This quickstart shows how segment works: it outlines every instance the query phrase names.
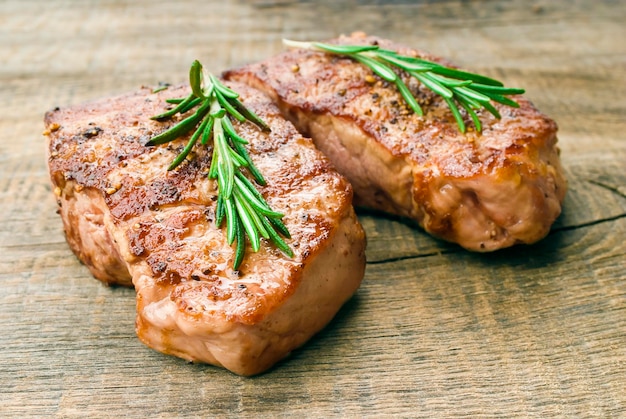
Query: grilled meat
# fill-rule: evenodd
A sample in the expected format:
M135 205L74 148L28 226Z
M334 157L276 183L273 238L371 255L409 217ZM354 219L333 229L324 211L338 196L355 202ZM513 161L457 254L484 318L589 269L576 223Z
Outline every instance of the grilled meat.
M449 109L441 98L405 75L403 79L412 91L425 111L424 118L414 114L406 105L395 87L378 78L366 67L350 59L317 52L294 49L261 62L225 72L226 79L241 81L264 91L277 103L282 112L304 135L311 136L317 146L350 181L355 191L355 204L406 217L416 221L429 233L475 251L490 251L520 243L533 243L544 237L559 214L566 189L566 182L560 165L555 122L541 113L524 96L513 97L521 105L517 109L495 104L503 118L497 119L487 112L480 113L484 131L461 134ZM354 34L331 41L344 44L374 44L406 54L441 62L439 58L379 38Z
M273 130L268 135L251 124L233 123L243 137L249 140L248 151L269 185L259 189L272 208L285 214L283 221L293 236L287 240L295 255L291 259L266 242L256 254L249 249L238 271L232 270L234 250L227 242L224 229L214 225L217 183L207 177L211 153L206 147L196 147L196 156L169 173L166 169L188 140L182 139L157 147L146 147L147 140L173 124L156 122L149 117L164 112L165 98L189 94L183 86L156 93L144 87L139 92L84 105L47 112L45 122L48 132L49 168L69 246L95 277L108 284L133 285L137 293L137 334L145 344L157 350L189 360L219 365L244 376L265 371L324 327L359 287L365 268L365 236L352 207L352 188L308 139L301 136L264 94L244 85L228 83L241 94L242 102L263 118Z

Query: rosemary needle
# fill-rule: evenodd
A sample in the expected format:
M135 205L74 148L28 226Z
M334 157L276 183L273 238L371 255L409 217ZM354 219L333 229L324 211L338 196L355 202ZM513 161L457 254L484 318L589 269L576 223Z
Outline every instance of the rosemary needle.
M400 76L395 72L394 68L402 70L438 95L442 97L450 109L461 132L466 133L466 125L460 110L464 110L470 117L477 131L482 131L482 126L476 110L485 109L497 118L502 117L491 102L497 102L512 107L519 107L518 103L506 96L525 93L524 89L504 87L501 82L488 77L444 66L440 64L419 58L402 55L394 51L381 48L377 45L353 45L331 44L316 42L303 42L284 40L284 44L290 47L324 52L349 57L368 67L377 75L386 81L395 84L399 92L409 107L418 115L423 115L423 111L415 98Z
M191 92L187 97L167 100L168 103L175 105L172 109L151 118L160 121L169 119L175 115L193 112L171 128L152 138L146 145L152 146L170 142L195 130L184 148L171 163L167 170L173 170L183 162L200 139L201 145L206 145L211 138L213 142L213 153L208 178L217 179L218 191L216 214L216 223L219 227L226 220L226 234L229 245L235 244L235 255L232 269L238 269L244 258L247 238L254 252L260 250L261 238L269 240L278 248L292 258L293 253L282 237L290 238L289 232L281 220L284 214L272 210L252 181L244 175L246 170L258 185L266 185L265 179L253 163L244 145L249 142L238 134L232 123L231 117L241 122L251 122L264 131L270 130L262 119L238 100L239 94L223 84L212 74L205 75L201 64L196 59L191 66L189 75Z

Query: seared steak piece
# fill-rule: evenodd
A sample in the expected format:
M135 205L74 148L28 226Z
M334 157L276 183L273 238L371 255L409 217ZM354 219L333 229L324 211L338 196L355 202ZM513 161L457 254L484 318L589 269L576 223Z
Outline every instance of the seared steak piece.
M69 246L95 277L108 284L134 285L137 293L137 335L148 347L189 360L220 365L238 374L251 375L265 371L324 327L359 286L365 270L365 236L352 208L352 186L334 170L326 158L284 118L266 96L246 85L227 83L242 95L242 102L262 117L271 127L271 133L261 132L255 125L234 123L242 136L251 142L247 147L254 162L268 182L260 190L272 208L286 215L283 220L293 238L286 240L295 253L292 259L265 242L256 254L249 248L238 271L233 271L234 249L226 243L225 229L215 226L216 182L207 178L211 150L196 146L195 156L170 173L166 169L189 139L180 139L162 146L146 147L147 140L172 125L149 120L164 111L168 97L183 97L190 92L181 86L155 94L146 87L135 93L75 107L50 111L45 118L49 142L49 168Z
M264 91L277 103L282 112L304 135L311 136L318 147L351 182L355 192L355 204L407 217L417 221L427 232L475 251L489 251L521 243L532 243L544 237L561 211L566 185L559 159L555 122L541 113L525 97L515 96L521 107L517 109L495 104L503 118L499 120L487 112L482 112L483 131L461 134L449 109L441 98L405 75L403 79L412 91L425 112L424 118L416 115L407 107L395 86L385 83L366 67L348 58L303 50L293 50L254 64L225 72L226 79L241 81ZM378 44L385 48L437 62L442 60L386 40L355 34L331 42L346 44ZM468 127L472 121L466 117Z

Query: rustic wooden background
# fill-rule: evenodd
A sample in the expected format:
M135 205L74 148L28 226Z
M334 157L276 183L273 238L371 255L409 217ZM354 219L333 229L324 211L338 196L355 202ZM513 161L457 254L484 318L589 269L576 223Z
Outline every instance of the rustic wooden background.
M361 0L343 1L267 0L241 1L57 0L2 0L0 12L0 417L115 417L240 416L319 417L580 416L626 417L626 2L605 0L545 1ZM524 87L537 106L559 122L562 159L571 185L563 213L548 238L536 245L481 256L438 241L397 220L360 213L369 238L367 273L363 286L326 330L267 374L243 379L218 368L188 364L145 348L134 336L134 290L103 287L76 260L65 243L48 179L45 161L42 116L47 109L133 90L143 84L184 81L191 61L198 57L214 73L282 51L281 39L318 40L360 29L443 55L467 68L503 79L508 85Z

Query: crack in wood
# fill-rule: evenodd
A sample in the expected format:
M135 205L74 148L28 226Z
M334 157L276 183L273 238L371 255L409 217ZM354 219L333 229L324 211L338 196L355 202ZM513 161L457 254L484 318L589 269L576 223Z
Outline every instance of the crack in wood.
M425 253L413 255L408 255L382 259L371 261L366 262L367 265L374 265L386 263L390 263L402 261L406 260L410 260L442 255L447 254L451 254L458 253L462 251L462 249L451 249L441 250Z
M574 230L593 226L601 224L618 220L626 217L626 213L622 213L624 214L619 214L614 216L582 223L574 225L564 226L552 229L549 234L550 235L560 232Z
M587 180L587 182L600 187L609 191L621 197L626 199L626 194L620 190L620 188L615 186L606 184L602 182L595 180Z
M460 248L456 249L452 248L450 249L440 250L424 253L394 257L370 261L366 261L367 265L374 265L398 262L408 260L418 259L447 254L454 254L464 251ZM612 222L621 219L626 218L626 213L613 216L574 225L564 226L551 229L548 235L590 227L609 222Z

